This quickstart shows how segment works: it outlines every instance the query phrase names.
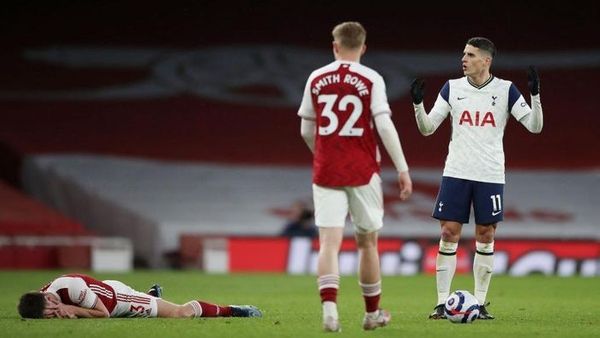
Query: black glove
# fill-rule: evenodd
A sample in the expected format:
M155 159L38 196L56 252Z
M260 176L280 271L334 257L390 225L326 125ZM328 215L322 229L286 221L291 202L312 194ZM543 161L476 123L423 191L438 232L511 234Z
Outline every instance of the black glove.
M536 68L533 66L529 66L528 71L528 84L531 95L538 95L540 90L540 81Z
M419 104L423 102L424 90L424 83L423 79L419 78L415 78L417 79L414 79L411 85L411 93L412 99L414 104Z

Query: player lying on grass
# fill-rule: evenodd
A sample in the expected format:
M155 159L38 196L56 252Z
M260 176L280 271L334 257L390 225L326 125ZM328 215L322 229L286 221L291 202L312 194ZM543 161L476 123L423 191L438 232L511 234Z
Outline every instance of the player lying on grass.
M181 305L170 302L162 299L162 290L159 285L154 285L147 294L135 290L120 281L112 280L100 281L89 276L81 274L68 274L59 277L46 285L39 291L26 293L20 299L18 311L22 318L96 318L119 317L150 317L173 318L208 317L261 317L263 313L257 308L250 305L235 305L221 306L198 300L193 300Z

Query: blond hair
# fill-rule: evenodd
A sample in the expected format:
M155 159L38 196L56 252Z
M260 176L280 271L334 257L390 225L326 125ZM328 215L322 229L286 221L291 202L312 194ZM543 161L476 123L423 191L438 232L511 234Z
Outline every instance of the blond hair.
M343 22L334 27L332 34L334 40L344 48L351 49L353 50L361 47L364 45L366 38L366 31L362 25L358 22Z

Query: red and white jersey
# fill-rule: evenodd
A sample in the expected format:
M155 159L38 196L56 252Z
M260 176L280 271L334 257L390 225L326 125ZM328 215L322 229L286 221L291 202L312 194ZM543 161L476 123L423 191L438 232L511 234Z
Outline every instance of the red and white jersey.
M346 61L336 61L314 71L308 78L298 115L304 119L315 120L317 128L316 132L313 165L313 182L318 185L327 187L358 186L368 184L373 174L379 172L380 157L376 139L373 118L379 114L392 114L388 103L384 80L377 72L359 63Z
M43 287L40 291L51 293L60 298L61 302L65 304L78 306L86 308L94 308L97 302L101 301L111 314L117 303L117 296L115 290L110 285L86 275L80 274L67 274L56 279Z
M84 274L66 274L52 281L41 289L42 292L49 292L60 298L64 304L73 305L86 308L93 308L99 300L102 302L109 312L111 317L156 317L158 312L157 302L155 297L139 292L119 281L111 280L100 281Z

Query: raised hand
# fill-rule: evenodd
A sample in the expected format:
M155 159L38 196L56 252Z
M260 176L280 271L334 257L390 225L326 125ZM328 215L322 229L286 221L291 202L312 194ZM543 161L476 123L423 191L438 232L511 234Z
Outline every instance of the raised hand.
M411 93L412 99L414 104L419 104L423 101L424 91L424 83L423 79L419 78L415 78L417 79L414 79L411 85Z
M528 84L531 95L538 95L540 90L540 80L536 69L535 66L530 65L528 69Z

